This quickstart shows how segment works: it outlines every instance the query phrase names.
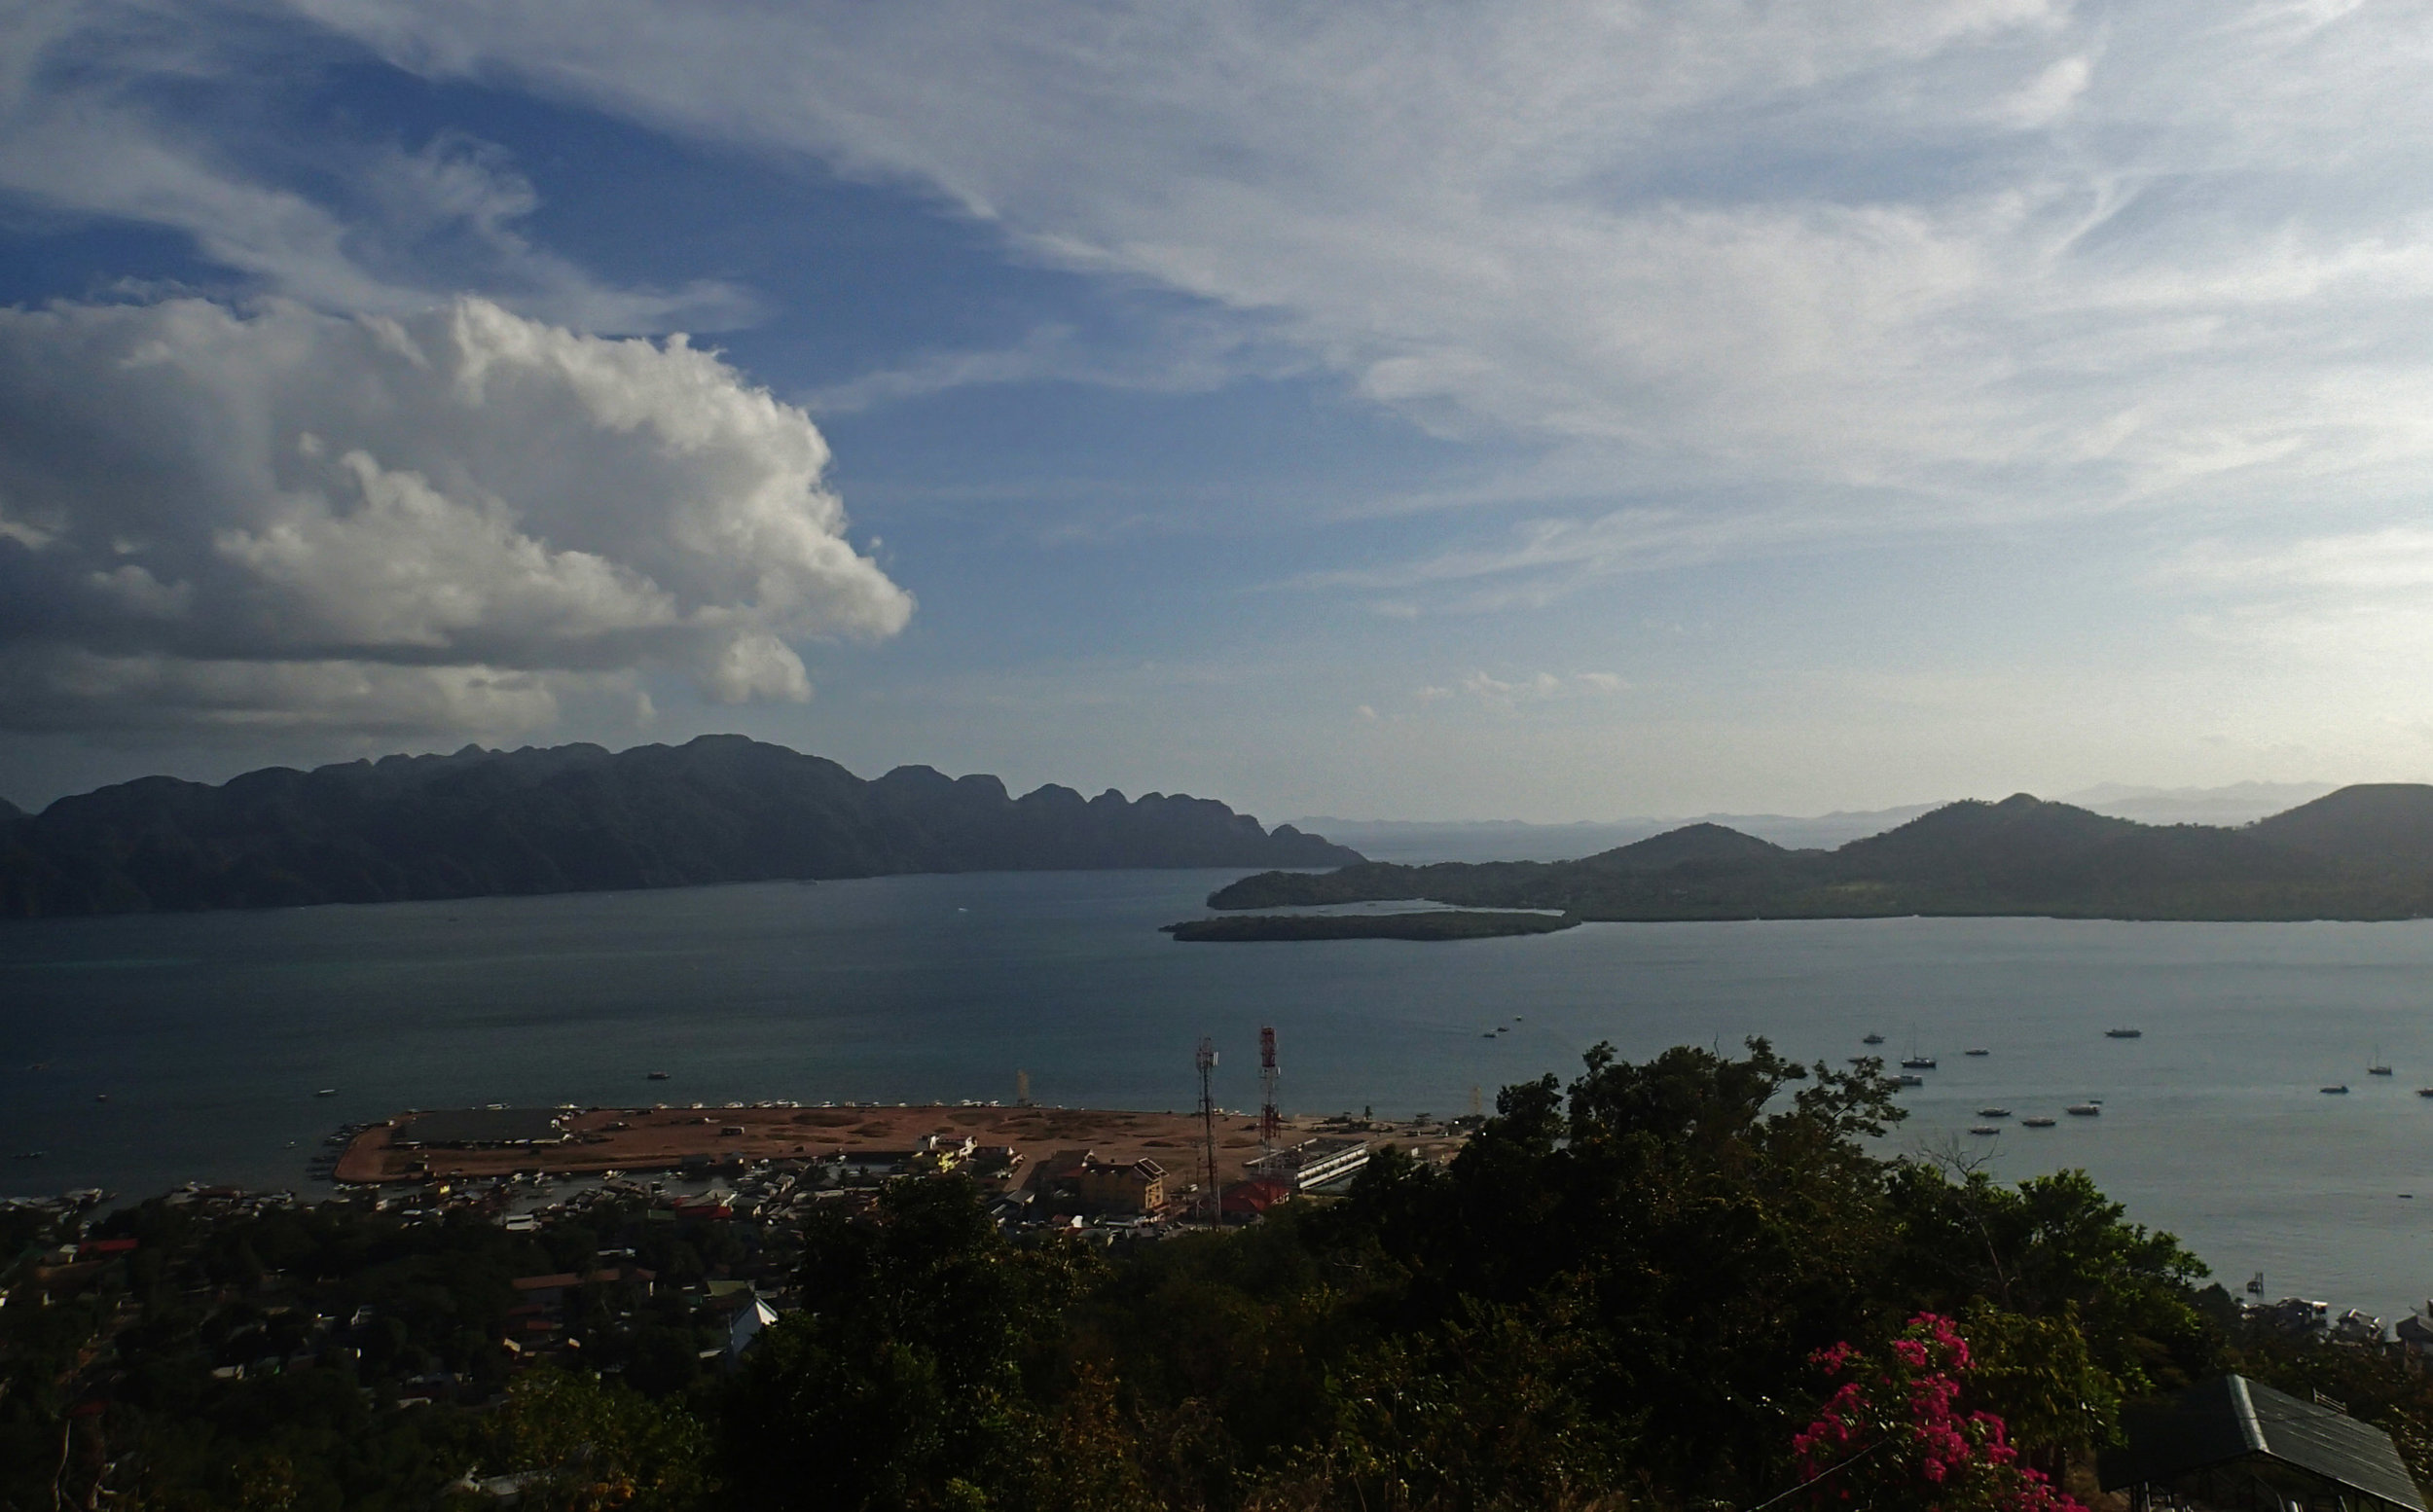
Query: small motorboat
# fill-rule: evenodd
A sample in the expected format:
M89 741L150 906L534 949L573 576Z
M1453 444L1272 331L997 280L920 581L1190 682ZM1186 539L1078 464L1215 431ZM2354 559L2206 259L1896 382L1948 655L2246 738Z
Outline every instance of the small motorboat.
M2021 1120L2022 1127L2038 1129L2046 1129L2055 1127L2056 1120L2048 1116L2035 1116Z
M2346 1083L2322 1086L2319 1090L2323 1095L2347 1095L2350 1090Z
M1869 1045L1879 1045L1885 1043L1885 1036L1880 1033L1870 1033L1863 1036L1863 1043Z
M315 1090L313 1094L314 1098L331 1098L337 1096L339 1089L334 1087L329 1087Z
M2416 1090L2416 1095L2422 1098L2433 1098L2433 1087L2424 1087Z
M2001 1132L1999 1127L1991 1125L1978 1125L1970 1127L1969 1133L1973 1135L1983 1136L1998 1135Z
M1937 1065L1936 1058L1920 1056L1912 1056L1900 1062L1903 1068L1912 1070L1922 1070L1935 1069Z
M1912 1074L1905 1073L1897 1076L1896 1085L1902 1087L1923 1087L1925 1083L1923 1076Z
M2106 1037L2117 1039L2136 1039L2142 1037L2142 1029L2117 1027L2105 1030Z
M1987 1106L1977 1110L1978 1116L1981 1118L1992 1119L2008 1118L2012 1116L2012 1110L2003 1107Z
M652 1081L665 1081L670 1079L670 1073L663 1070L655 1070L647 1073L646 1079Z
M2090 1101L2069 1105L2065 1110L2070 1116L2087 1117L2100 1116L2102 1108L2100 1103Z
M106 1092L95 1094L95 1100L103 1102L110 1100L110 1094Z
M1987 1048L1969 1048L1964 1051L1964 1055L1974 1058L1983 1058L1989 1056L1990 1052Z

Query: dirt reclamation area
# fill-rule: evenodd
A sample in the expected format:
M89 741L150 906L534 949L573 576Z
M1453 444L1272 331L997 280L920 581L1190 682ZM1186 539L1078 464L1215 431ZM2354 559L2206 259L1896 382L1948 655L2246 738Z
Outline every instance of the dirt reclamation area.
M1199 1179L1201 1125L1195 1114L1028 1107L938 1106L906 1107L684 1107L595 1108L568 1115L569 1137L562 1143L495 1148L407 1148L391 1142L403 1118L364 1130L345 1149L332 1175L342 1183L488 1179L520 1173L570 1175L680 1169L689 1162L819 1159L836 1155L913 1149L925 1135L969 1136L984 1146L1010 1146L1022 1157L1022 1170L1060 1150L1086 1149L1107 1161L1156 1160L1177 1187ZM1216 1120L1219 1181L1231 1182L1259 1155L1256 1121L1235 1114ZM1399 1127L1361 1133L1373 1143L1394 1142L1427 1156L1448 1153L1459 1141ZM1324 1134L1314 1119L1286 1120L1286 1143Z

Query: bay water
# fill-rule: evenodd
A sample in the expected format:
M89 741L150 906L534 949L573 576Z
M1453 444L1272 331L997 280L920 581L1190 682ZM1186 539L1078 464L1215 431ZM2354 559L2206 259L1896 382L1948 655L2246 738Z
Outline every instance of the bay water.
M423 904L0 923L0 1195L97 1186L137 1197L192 1179L309 1191L305 1165L331 1128L417 1107L545 1103L1013 1100L1021 1071L1037 1102L1182 1110L1196 1098L1193 1047L1216 1040L1221 1104L1255 1106L1257 1027L1277 1026L1287 1112L1465 1113L1502 1085L1551 1071L1567 1079L1600 1039L1631 1058L1763 1034L1788 1055L1839 1063L1877 1031L1889 1060L1916 1051L1938 1059L1889 1147L1980 1161L2004 1179L2083 1167L2140 1222L2176 1233L2234 1290L2261 1270L2270 1295L2304 1294L2395 1317L2433 1291L2433 923L2167 924L2010 918L1591 925L1507 941L1177 945L1161 932L1237 872L1125 872L938 876ZM1990 1137L1968 1134L1985 1105L2012 1109ZM2101 1117L2069 1118L2062 1107L2094 1098Z

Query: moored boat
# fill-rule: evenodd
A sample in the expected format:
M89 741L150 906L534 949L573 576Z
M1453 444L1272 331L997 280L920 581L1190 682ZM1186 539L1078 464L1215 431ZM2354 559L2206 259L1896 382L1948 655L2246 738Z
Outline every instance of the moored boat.
M1863 1037L1863 1043L1869 1045L1879 1045L1885 1042L1885 1036L1880 1033L1871 1032Z
M1979 1118L1995 1119L2012 1117L2012 1110L2003 1107L1993 1106L1986 1106L1976 1110Z
M2347 1095L2350 1090L2346 1083L2322 1086L2319 1090L2323 1095Z
M2105 1030L2106 1037L2118 1039L2136 1039L2142 1037L2142 1029L2126 1027L2117 1027Z
M1901 1065L1906 1069L1916 1070L1935 1069L1937 1065L1936 1058L1920 1056L1912 1056L1903 1060Z
M2038 1129L2044 1129L2055 1127L2057 1120L2048 1116L2035 1116L2021 1120L2022 1127Z
M2072 1116L2087 1117L2099 1116L2102 1111L2101 1104L2093 1102L2085 1102L2068 1106L2065 1111Z

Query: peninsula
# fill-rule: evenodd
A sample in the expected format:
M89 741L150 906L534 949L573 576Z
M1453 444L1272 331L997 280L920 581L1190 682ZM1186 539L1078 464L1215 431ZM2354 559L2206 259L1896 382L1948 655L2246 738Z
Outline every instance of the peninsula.
M1699 823L1578 860L1405 866L1362 861L1322 875L1272 871L1239 881L1209 897L1216 910L1243 910L1422 899L1468 909L1548 909L1587 920L1666 920L1936 916L2010 916L2194 920L2392 919L2433 917L2433 785L2373 784L2348 787L2248 826L2146 825L2019 794L1997 803L1958 802L1837 849L1788 849L1722 826Z
M1173 868L1328 867L1360 861L1360 853L1282 824L1271 831L1216 800L1153 793L1130 800L1111 790L1093 798L1051 784L1015 799L994 775L947 776L927 767L902 767L867 781L834 762L734 735L613 752L589 744L361 761L312 770L262 769L216 786L155 776L59 800L32 816L0 811L0 917L38 917L458 898L941 872Z
M1576 926L1580 920L1575 917L1528 911L1477 911L1441 909L1389 914L1354 915L1257 915L1189 920L1161 927L1179 942L1203 943L1371 939L1432 942L1549 933Z

